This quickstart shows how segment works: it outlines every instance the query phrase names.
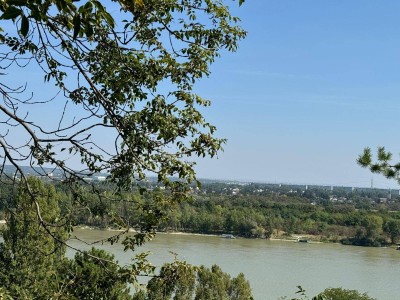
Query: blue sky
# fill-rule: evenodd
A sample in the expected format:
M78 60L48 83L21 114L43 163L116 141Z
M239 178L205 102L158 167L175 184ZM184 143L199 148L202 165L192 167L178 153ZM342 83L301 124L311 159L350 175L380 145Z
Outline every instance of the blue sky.
M247 0L241 8L237 2L228 1L233 13L242 19L242 25L248 32L247 38L242 41L236 53L224 52L211 68L212 74L197 84L195 89L201 96L212 100L212 106L204 110L205 117L218 128L217 136L228 139L224 152L219 154L218 159L206 159L198 162L197 173L200 178L286 183L339 185L352 186L369 186L373 176L375 187L397 187L397 184L358 166L355 161L365 146L369 146L373 149L384 144L399 160L400 142L398 138L400 83L400 1L383 1L361 0L345 1L297 0L285 1ZM37 87L36 96L46 95L47 99L55 95L49 86L42 88L43 76L37 68L24 69L24 76L10 77L15 84L23 84L29 78L30 88ZM32 109L29 114L43 122L58 122L64 101L55 101L48 106ZM75 107L71 107L69 113L76 113ZM13 139L22 139L17 134Z
M212 67L212 75L197 85L197 91L203 96L213 100L213 105L205 113L206 117L218 127L219 135L228 139L228 143L218 159L199 162L197 171L200 177L272 182L309 183L360 186L369 186L373 176L375 187L396 187L397 184L358 166L355 160L365 146L369 146L374 149L382 144L399 158L400 144L398 137L398 114L400 107L400 36L399 1L273 1L249 0L238 10L236 3L231 5L233 13L241 17L243 26L248 32L248 36L241 44L236 54L224 54Z

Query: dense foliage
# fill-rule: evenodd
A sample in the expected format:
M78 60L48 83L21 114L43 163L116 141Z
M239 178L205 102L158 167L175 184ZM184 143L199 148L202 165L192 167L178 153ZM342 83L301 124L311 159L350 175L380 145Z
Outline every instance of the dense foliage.
M309 189L293 193L293 189L268 187L257 184L242 186L223 183L204 183L201 190L193 189L193 201L176 204L166 201L161 195L166 192L158 187L156 182L147 186L153 192L141 194L139 190L119 194L117 201L100 199L88 189L82 186L79 191L82 205L73 204L73 196L60 185L55 187L59 190L61 212L68 211L74 205L74 224L101 227L117 227L119 223L115 216L119 215L129 226L138 230L181 231L211 234L230 233L241 237L265 238L294 234L314 235L319 241L342 241L342 243L369 246L377 246L390 243L394 244L400 241L400 212L394 209L400 201L396 198L381 204L382 191L365 191L361 192L326 191L319 189ZM105 197L113 191L112 183L102 182L96 187ZM1 202L6 200L9 193L7 184L0 187L3 191Z
M57 281L49 281L49 277L57 277L57 268L62 264L65 247L62 242L65 238L65 229L61 226L57 226L49 228L49 232L37 222L36 211L25 186L20 186L16 196L13 200L14 205L12 210L8 211L6 215L7 226L2 232L4 243L0 243L0 285L5 288L12 294L14 298L22 299L37 298L51 298L53 291L59 288ZM35 194L38 202L41 208L41 215L48 220L54 223L59 222L60 214L60 210L58 206L59 198L53 186L49 186L45 187L41 181L30 178L29 180L31 192Z
M5 213L7 224L1 231L4 241L0 243L0 295L1 299L9 297L13 299L114 299L118 300L139 299L171 299L179 295L178 299L210 299L209 295L216 295L217 299L247 300L251 298L251 289L243 274L239 274L236 278L232 278L215 265L210 269L203 267L195 267L179 261L164 265L157 275L155 271L155 267L148 263L145 254L139 254L132 258L136 262L131 266L120 266L112 255L94 248L89 251L78 251L73 259L65 258L65 247L62 242L66 231L61 222L48 233L44 232L44 228L37 223L34 209L26 209L33 204L25 187L22 183L20 187L16 192L15 207ZM55 222L60 222L61 212L58 204L62 202L62 194L56 191L53 185L45 185L40 179L30 178L29 183L39 202L42 215ZM151 277L146 289L140 289L130 292L130 283L138 287L137 275L146 275Z
M3 71L0 83L0 119L0 179L15 185L23 182L39 227L49 234L53 228L60 226L60 222L40 213L42 204L31 187L28 173L62 184L68 199L61 206L63 227L70 231L77 216L90 209L95 217L113 219L113 224L121 228L129 227L118 210L106 211L109 201L126 201L117 194L134 188L152 174L165 189L165 193L153 195L151 191L141 191L154 201L150 204L136 203L133 209L142 216L135 226L140 233L135 239L125 238L126 247L133 249L152 237L156 226L167 208L176 202L186 199L190 183L196 182L194 157L213 157L220 151L224 140L215 136L216 128L203 117L201 110L211 102L194 93L194 86L202 78L210 75L210 66L222 52L236 51L239 42L247 33L239 26L240 20L231 14L226 2L217 0L142 0L101 2L96 0L79 1L63 0L26 1L0 0L0 67ZM115 186L104 194L86 178L104 171ZM20 204L5 200L1 207L6 210L14 209ZM43 81L31 81L32 76L24 76L29 72L37 72L42 75ZM56 118L45 118L51 112ZM10 165L13 172L5 172ZM84 192L82 185L90 186ZM180 180L170 180L174 175Z
M160 276L151 279L147 285L147 290L143 292L138 292L133 299L138 300L148 300L191 299L202 300L215 299L238 300L248 300L252 299L250 286L242 273L235 278L231 278L228 274L223 272L218 266L214 265L209 269L203 266L194 268L186 263L179 262L175 262L171 264L165 264L160 271Z
M376 300L375 298L371 298L365 293L361 293L356 290L352 290L340 288L328 288L319 294L311 298L307 296L306 292L301 286L297 286L298 290L296 293L298 296L294 298L290 298L290 300ZM282 297L278 300L289 300L289 297Z
M211 101L202 98L193 92L194 84L200 79L210 74L210 65L223 49L234 52L245 33L238 25L239 19L231 15L226 4L220 1L178 0L149 0L113 1L106 6L97 0L81 1L60 0L30 1L5 0L0 2L0 68L8 72L7 77L13 74L21 74L29 68L36 68L41 71L46 84L52 85L56 95L40 100L29 94L34 91L29 82L21 87L14 86L5 79L0 83L0 93L3 97L0 112L3 118L0 145L0 157L7 163L17 167L17 174L23 176L22 165L42 166L46 165L62 170L68 180L78 180L85 174L107 171L118 185L128 187L136 180L143 180L149 172L158 177L159 181L173 190L182 190L186 186L169 181L169 176L175 175L185 182L192 182L195 178L191 156L214 156L221 148L222 140L214 137L216 128L205 120L198 107L209 106ZM57 121L32 119L25 115L29 105L54 105L60 116ZM76 171L68 159L69 155L77 156L82 164L82 170ZM16 132L21 136L17 142L9 138L12 132ZM38 168L37 172L45 177L47 173ZM112 16L109 11L120 11Z
M336 241L346 238L343 242L359 245L372 246L377 246L389 243L396 243L400 237L400 211L389 211L383 208L378 210L362 209L357 208L355 203L334 203L326 201L320 204L312 203L301 197L290 197L275 194L266 196L248 195L199 195L193 203L182 203L177 210L171 211L166 221L162 223L160 229L188 231L204 233L230 233L245 237L268 238L283 234L303 234L316 235L318 239Z
M285 188L271 188L267 191L266 186L254 185L240 186L240 192L233 195L238 187L232 184L220 183L204 183L202 190L193 189L193 201L176 204L166 201L162 195L165 191L158 188L156 183L148 184L153 193L140 194L140 188L135 191L120 193L116 201L107 195L112 193L113 187L111 183L101 182L97 188L108 201L97 197L91 190L82 186L79 190L81 205L75 203L70 191L63 189L63 185L56 185L62 215L70 210L74 204L74 212L73 224L93 226L103 228L119 226L117 215L124 219L124 223L140 232L156 230L163 231L180 231L211 234L220 234L227 233L250 238L267 238L285 235L312 235L319 241L341 241L347 244L374 246L399 243L400 239L400 211L393 210L400 201L396 198L381 204L381 191L358 192L328 191L313 189L296 193ZM0 204L8 201L12 194L8 185L0 185ZM342 201L335 201L338 197Z
M376 300L365 293L361 293L355 290L352 290L340 288L328 288L319 295L322 296L324 300Z
M215 136L216 128L205 119L201 111L211 103L194 92L194 85L202 78L210 75L210 66L222 52L234 52L247 33L239 26L240 20L231 14L226 2L217 0L120 0L116 1L76 0L5 0L0 2L0 67L2 71L0 85L0 180L4 185L0 208L2 215L7 221L1 252L2 266L2 282L12 295L18 298L48 299L66 293L80 299L87 292L73 286L79 281L63 282L56 262L61 262L66 239L76 223L94 223L124 228L135 227L137 233L133 236L125 236L123 242L126 249L134 250L153 237L157 227L174 204L187 198L190 183L196 182L194 157L213 157L220 151L225 140ZM148 191L142 186L139 194L123 193L136 188L138 182L144 182L151 173L164 188L163 193ZM105 268L109 257L100 252L93 251L76 257L76 262L92 265L91 257ZM126 271L129 275L124 282L134 282L139 273L148 271L143 257L138 257ZM106 191L86 178L104 172L113 185ZM58 191L52 185L47 194L41 182L30 178L34 175L53 182ZM107 298L126 293L120 290L106 292ZM69 270L80 273L86 271L70 264ZM107 240L112 243L120 241L122 233ZM91 280L77 273L75 278L83 282ZM33 80L32 71L45 80ZM29 268L29 262L40 267L34 269ZM52 274L58 280L49 280L48 274ZM133 219L124 217L131 211ZM100 270L87 275L95 276ZM114 275L122 270L118 266ZM174 175L180 180L170 180ZM50 113L56 117L45 117Z

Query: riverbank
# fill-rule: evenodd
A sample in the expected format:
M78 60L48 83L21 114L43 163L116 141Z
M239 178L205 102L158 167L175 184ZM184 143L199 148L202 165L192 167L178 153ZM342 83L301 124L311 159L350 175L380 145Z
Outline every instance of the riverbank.
M396 281L399 268L400 251L389 249L369 247L347 247L339 244L327 243L297 243L293 240L271 240L238 238L234 239L226 239L209 235L185 233L159 233L154 240L139 248L139 252L149 252L149 260L155 266L161 266L166 262L172 262L178 253L177 258L193 265L203 265L210 267L215 263L232 276L236 276L240 272L244 273L252 286L254 299L277 299L281 296L289 296L296 291L296 285L300 285L306 289L309 294L315 295L328 287L341 287L355 289L365 292L380 299L396 299ZM111 251L122 265L131 263L132 253L125 253L121 245L113 245L106 244L98 246L107 251ZM104 230L77 230L76 234L82 239L89 242L100 239L104 239L115 232ZM78 241L72 241L74 247L86 249L92 247ZM71 251L71 257L75 254Z
M335 239L335 241L332 241L325 239L325 241L320 241L323 237L319 235L301 234L295 234L287 235L283 232L280 232L272 237L264 240L272 241L295 242L303 241L309 243L339 243L339 239ZM156 234L169 235L189 236L210 237L221 237L223 234L209 234L189 232L175 231L157 231ZM123 232L127 230L125 229L102 228L93 226L82 225L74 227L77 229L84 230L101 230L109 232ZM262 238L248 238L237 236L232 235L233 239L263 240ZM138 232L135 229L131 228L127 232L132 233Z
M318 242L318 236L308 235L296 235L295 234L288 236L282 235L273 238L269 238L265 240L278 241L296 241L300 239L306 239L313 242ZM190 232L178 231L156 231L156 234L184 235L190 236L217 237L222 236L222 234L210 234ZM112 232L123 232L127 230L125 229L104 228L100 227L83 225L79 225L74 228L85 230L102 230ZM247 238L231 235L235 238L246 239L261 239L259 238ZM128 232L132 232L133 233L138 232L133 228L129 228Z
M333 243L342 244L340 239L345 239L346 237L337 236L333 239L329 239L321 235L299 234L295 234L287 235L283 232L278 232L271 237L265 240L273 241L294 242L302 242L315 244L318 243ZM217 237L222 235L220 234L209 234L188 232L176 231L158 231L157 234L164 234L188 236ZM77 229L86 230L102 230L112 232L123 232L127 229L122 229L104 228L93 226L83 225L79 225L74 227ZM6 220L0 220L0 228L6 225ZM258 238L245 238L238 236L234 236L234 238L247 239L260 239ZM398 245L395 244L387 246L390 248L396 249ZM127 232L133 233L137 232L135 229L131 228Z
M312 244L339 244L347 246L361 246L357 245L346 244L342 243L341 240L347 238L343 236L336 236L332 239L329 239L322 235L300 234L292 234L288 235L283 232L280 232L267 239L257 238L249 238L237 236L232 235L233 239L264 240L268 241L287 242L296 242ZM157 231L156 234L176 235L185 236L213 237L222 237L224 234L209 234L188 232L176 231ZM382 246L374 248L390 248L397 249L397 244ZM108 228L102 230L121 232L125 230L114 229ZM136 232L132 227L128 232ZM362 246L370 248L374 246ZM84 226L80 228L88 227L89 226ZM98 228L89 228L92 229L100 229Z

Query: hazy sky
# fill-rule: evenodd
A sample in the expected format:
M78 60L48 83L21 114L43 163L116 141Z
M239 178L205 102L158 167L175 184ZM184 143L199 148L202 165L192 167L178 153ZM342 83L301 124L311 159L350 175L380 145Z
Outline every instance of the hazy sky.
M279 1L249 0L238 10L235 3L231 5L234 13L241 17L243 26L248 32L248 37L241 44L237 53L224 55L212 68L213 72L210 78L203 81L196 87L200 94L213 100L213 106L204 113L219 129L219 135L229 140L218 160L199 162L198 173L199 177L249 180L271 182L310 183L358 186L370 186L372 174L356 164L356 159L365 147L385 146L399 157L400 145L398 134L400 100L400 34L400 1ZM386 187L398 185L374 174L374 186Z

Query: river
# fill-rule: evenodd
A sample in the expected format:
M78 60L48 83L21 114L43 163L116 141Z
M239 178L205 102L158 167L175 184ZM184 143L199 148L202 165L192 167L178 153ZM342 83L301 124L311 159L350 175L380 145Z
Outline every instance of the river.
M301 285L307 292L308 296L313 296L328 287L340 287L362 291L380 300L390 300L400 299L400 252L390 248L371 248L331 244L313 243L309 244L286 241L274 241L251 239L225 239L213 236L174 234L158 234L153 241L140 248L140 251L152 251L149 259L154 265L159 266L166 262L171 262L174 258L170 251L178 253L178 258L192 264L210 267L213 263L221 266L224 271L236 276L239 272L243 272L251 284L255 300L275 300L282 296L293 297L297 285ZM91 230L75 230L76 235L88 241L92 241L109 236L111 231ZM121 245L101 245L98 247L113 252L120 264L128 264L131 256L123 251ZM90 248L77 240L71 240L71 245L84 249ZM69 256L74 255L69 249Z

